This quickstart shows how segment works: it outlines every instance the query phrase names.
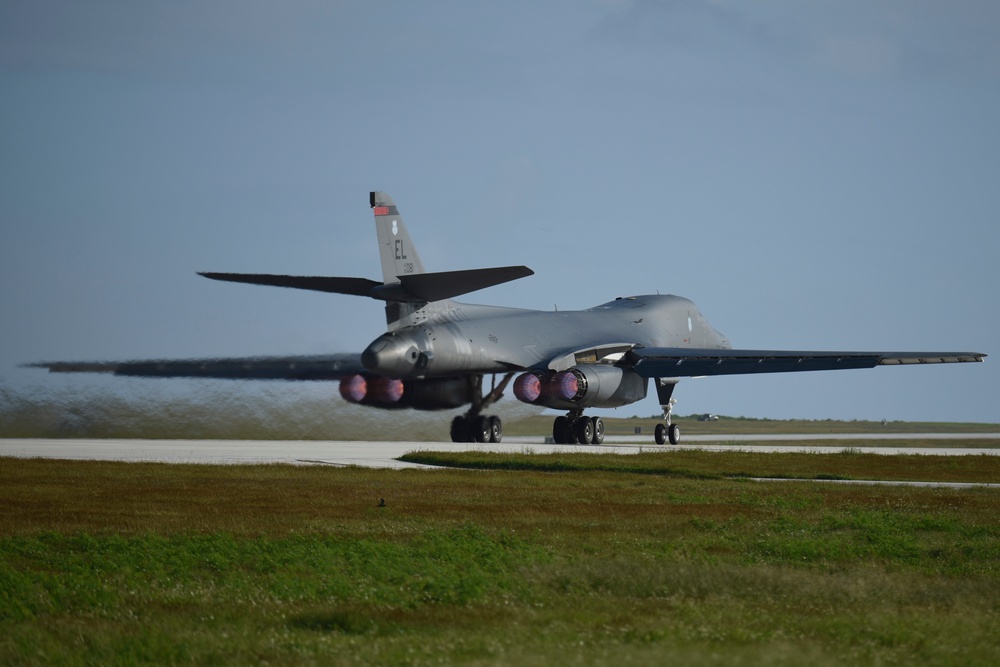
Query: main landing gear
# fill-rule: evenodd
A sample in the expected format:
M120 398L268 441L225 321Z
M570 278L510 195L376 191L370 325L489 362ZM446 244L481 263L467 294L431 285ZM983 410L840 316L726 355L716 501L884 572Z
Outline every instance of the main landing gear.
M480 415L471 417L467 415L460 415L453 419L450 432L452 442L500 443L502 437L502 422L498 416L490 416Z
M569 411L567 416L560 416L555 419L553 425L553 439L556 444L590 444L599 445L603 443L604 437L604 423L600 417L587 417L582 414L582 410Z
M450 430L451 442L460 442L497 443L501 441L503 432L501 419L497 416L487 416L480 413L502 397L505 388L513 377L514 373L507 373L498 385L493 375L493 387L487 395L482 395L482 376L473 376L469 378L470 385L469 389L472 397L470 409L463 415L457 416L453 419Z

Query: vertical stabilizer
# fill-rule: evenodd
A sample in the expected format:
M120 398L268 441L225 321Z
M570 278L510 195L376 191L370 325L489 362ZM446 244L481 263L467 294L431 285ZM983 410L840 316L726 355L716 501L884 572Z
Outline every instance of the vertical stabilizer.
M392 198L387 193L375 191L370 193L370 205L374 213L384 284L398 283L401 276L424 273L424 268L403 221ZM388 329L392 331L406 325L413 314L426 304L422 303L388 301L386 305L386 316Z
M384 284L398 283L401 276L424 273L424 268L396 206L391 197L383 192L370 192L370 204L374 212Z

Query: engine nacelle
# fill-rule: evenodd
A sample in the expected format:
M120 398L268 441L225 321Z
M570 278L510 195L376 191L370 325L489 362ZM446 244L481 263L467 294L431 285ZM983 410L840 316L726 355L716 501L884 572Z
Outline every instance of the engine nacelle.
M339 389L342 397L349 402L370 405L377 407L395 407L399 404L405 393L404 386L401 380L383 377L354 375L341 380Z
M431 379L409 380L405 382L406 392L403 397L407 407L422 410L443 410L461 407L472 402L473 398L473 391L470 383L467 378L435 378Z
M644 399L647 392L647 380L631 371L608 365L575 366L567 371L555 372L531 371L518 377L514 384L514 395L521 401L552 408L567 409L590 407L619 407Z
M384 409L412 408L422 410L442 410L460 407L472 401L472 392L469 382L464 378L444 378L403 380L359 374L343 378L340 383L340 395L349 402Z

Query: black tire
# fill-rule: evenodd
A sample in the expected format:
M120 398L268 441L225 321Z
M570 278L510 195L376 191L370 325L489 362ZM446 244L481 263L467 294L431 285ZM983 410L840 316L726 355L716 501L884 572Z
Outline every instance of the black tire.
M665 424L661 423L658 423L655 428L654 435L656 444L661 445L665 444L667 440L667 428Z
M679 444L680 438L680 430L678 424L672 424L667 428L668 438L670 444L675 445Z
M469 429L468 420L463 416L456 416L451 423L450 434L452 442L459 443L469 442Z
M599 417L592 417L593 429L593 433L591 443L595 445L601 445L604 440L604 427L603 420Z
M500 443L502 439L502 434L503 432L501 419L497 416L489 416L490 430L490 442L495 443Z
M570 430L570 423L568 418L564 416L560 416L555 418L553 425L553 439L556 444L569 444L568 434Z
M489 418L485 416L478 416L474 421L473 435L476 443L486 443L490 442L491 432L491 427Z
M591 444L593 437L593 423L591 419L586 417L581 417L574 423L574 428L577 442L580 444L587 445Z

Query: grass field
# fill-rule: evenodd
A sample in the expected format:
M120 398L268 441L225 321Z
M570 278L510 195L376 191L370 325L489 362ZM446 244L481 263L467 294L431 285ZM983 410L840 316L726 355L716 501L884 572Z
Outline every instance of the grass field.
M882 457L873 462L856 452L830 456L775 454L748 459L743 453L674 452L666 456L604 456L590 461L564 455L560 470L396 470L277 466L209 466L0 459L0 664L451 664L604 665L859 664L996 665L1000 660L1000 493L994 489L954 490L754 482L724 475L772 470L808 475L835 461L840 476L890 475L997 480L993 457L964 457L953 467L932 457Z
M871 480L1000 483L1000 456L986 454L978 456L947 456L916 454L887 455L867 453L849 446L836 454L818 454L795 452L776 454L750 451L658 450L627 455L604 453L539 454L531 452L505 453L487 451L445 452L423 450L406 453L401 459L409 462L464 469L551 472L612 472L692 479L771 478L810 480ZM919 447L921 443L934 441L907 441L909 446ZM996 440L984 440L991 446L996 447Z

